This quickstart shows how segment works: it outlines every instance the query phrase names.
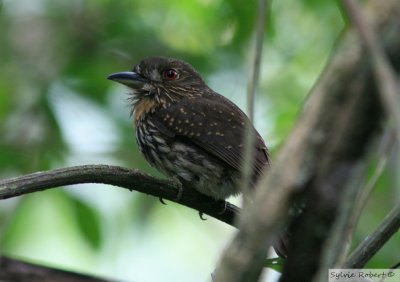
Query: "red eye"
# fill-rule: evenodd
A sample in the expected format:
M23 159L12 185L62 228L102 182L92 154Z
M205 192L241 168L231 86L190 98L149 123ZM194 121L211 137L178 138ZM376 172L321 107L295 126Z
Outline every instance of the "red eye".
M176 70L172 69L168 69L168 70L163 71L163 78L167 79L168 80L175 80L178 76L178 74Z

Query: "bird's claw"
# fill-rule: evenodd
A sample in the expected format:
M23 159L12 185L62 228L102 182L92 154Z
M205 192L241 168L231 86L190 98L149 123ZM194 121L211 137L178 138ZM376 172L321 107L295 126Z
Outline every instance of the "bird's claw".
M204 213L200 211L199 210L199 215L200 219L204 221L207 220L207 219L203 217Z
M175 202L179 202L181 199L183 194L183 190L182 186L179 186L178 188L178 192L174 200Z
M223 200L222 201L223 207L221 211L218 212L219 216L220 215L224 214L227 209L227 202Z
M164 200L164 199L160 197L159 200L163 205L167 205L167 204Z

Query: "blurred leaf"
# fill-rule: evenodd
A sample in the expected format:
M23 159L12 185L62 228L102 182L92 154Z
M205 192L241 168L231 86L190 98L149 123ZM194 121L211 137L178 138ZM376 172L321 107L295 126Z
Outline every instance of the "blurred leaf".
M80 232L87 242L95 249L99 249L102 243L101 220L100 216L96 210L88 205L82 201L78 199L74 198L74 199L76 218Z
M70 195L61 189L51 189L51 190L31 194L21 197L19 202L12 217L7 224L7 228L1 238L2 247L7 251L14 250L22 253L29 250L43 249L43 253L35 254L37 257L44 254L44 250L49 250L49 243L55 245L60 249L56 250L62 252L62 248L65 246L70 249L76 247L75 243L82 239L77 232L77 216L75 210L75 204ZM81 244L82 255L84 251ZM43 238L53 238L51 240ZM36 241L36 245L31 243Z
M265 262L264 267L270 268L278 272L282 272L283 267L285 262L285 260L279 257L274 257L276 258L266 259Z
M339 10L342 17L342 19L345 23L346 27L347 26L350 24L350 20L347 14L347 12L344 6L343 5L342 1L338 0L335 1L338 9Z

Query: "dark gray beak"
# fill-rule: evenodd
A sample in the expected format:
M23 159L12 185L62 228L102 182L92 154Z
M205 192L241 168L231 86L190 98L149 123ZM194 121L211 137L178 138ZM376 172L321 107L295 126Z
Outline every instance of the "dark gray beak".
M134 72L131 72L127 71L125 72L120 72L112 74L107 77L107 79L112 80L125 85L131 88L138 89L142 88L145 84L149 82L147 79Z

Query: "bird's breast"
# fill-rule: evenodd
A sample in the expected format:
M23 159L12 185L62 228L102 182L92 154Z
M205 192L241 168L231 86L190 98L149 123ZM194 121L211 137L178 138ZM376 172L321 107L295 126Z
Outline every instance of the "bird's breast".
M239 176L239 173L224 165L222 162L208 154L199 148L175 137L168 136L159 131L157 127L149 116L145 116L139 119L136 128L136 137L139 149L149 163L167 175L178 178L181 182L186 183L201 193L208 195L216 199L223 199L239 192L234 183Z

